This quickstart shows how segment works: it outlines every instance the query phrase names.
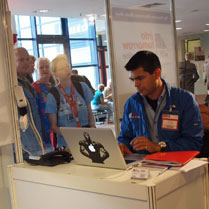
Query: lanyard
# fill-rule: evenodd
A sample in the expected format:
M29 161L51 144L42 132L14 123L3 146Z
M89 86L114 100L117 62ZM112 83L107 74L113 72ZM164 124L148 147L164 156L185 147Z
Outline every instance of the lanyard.
M61 92L72 109L76 122L77 127L80 127L79 119L78 114L76 103L76 98L74 90L74 88L73 84L71 84L72 92L73 101L68 97L61 85L60 83L58 86Z

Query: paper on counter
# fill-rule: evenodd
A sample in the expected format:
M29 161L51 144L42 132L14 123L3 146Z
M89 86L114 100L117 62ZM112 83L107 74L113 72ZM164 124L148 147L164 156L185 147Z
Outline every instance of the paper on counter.
M183 167L177 169L183 172L187 172L192 170L203 165L208 164L208 162L203 160L198 159L194 159L192 160L183 166Z
M206 161L195 158L183 166L181 167L172 167L171 170L178 170L185 173L199 167L203 165L208 164L208 162ZM133 169L129 169L129 170L120 171L116 174L106 177L104 179L112 181L121 182L125 182L130 180L132 175ZM157 176L158 176L159 172L163 167L155 167L159 169L152 169L154 168L151 165L150 170L150 177L147 179L153 178ZM137 180L140 181L145 181L143 180ZM158 168L162 168L160 169Z
M104 178L104 179L113 181L118 182L126 182L130 180L131 180L132 175L133 171L133 169L128 170L122 171L114 175L109 176ZM158 170L150 170L150 174L148 178L148 179L153 178L157 176L159 172ZM143 182L146 180L140 180L142 179L136 181L143 181Z

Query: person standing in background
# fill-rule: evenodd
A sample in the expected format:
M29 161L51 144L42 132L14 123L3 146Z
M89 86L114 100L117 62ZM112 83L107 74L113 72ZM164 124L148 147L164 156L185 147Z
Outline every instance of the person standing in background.
M33 83L33 79L32 74L34 73L35 69L35 63L36 59L33 55L29 55L29 66L28 71L26 77L30 83Z
M90 90L87 85L83 82L74 82L71 78L71 67L69 63L68 58L63 54L57 56L52 60L51 65L51 69L56 82L56 87L51 87L55 90L52 93L51 89L47 96L46 109L46 113L48 113L51 128L53 132L57 134L57 138L58 148L67 147L67 144L63 137L59 127L95 127L95 123L91 108L91 103L93 96Z
M37 100L37 104L41 118L42 130L44 146L46 151L48 152L53 151L53 146L52 148L53 141L51 144L50 131L50 123L48 117L49 116L45 113L46 103L46 98L50 88L52 87L52 84L50 82L51 73L50 66L50 62L48 58L44 57L41 57L36 60L36 70L38 74L38 80L32 84L34 87L36 91L38 96Z
M88 86L90 90L91 90L93 95L95 94L95 90L92 86L90 82L87 77L83 75L79 75L77 70L75 68L73 71L72 69L72 74L71 79L77 80L77 81L81 82L85 82Z
M199 78L195 64L191 63L192 58L192 54L190 53L186 53L185 56L185 62L182 62L180 65L180 88L190 91L192 93L194 93L194 85L195 83Z
M29 55L26 49L22 47L19 47L14 50L15 56L16 67L18 79L18 85L22 87L27 101L27 105L24 109L19 107L18 110L18 118L19 118L27 113L29 126L26 130L22 130L20 127L21 142L23 150L23 158L25 159L29 157L29 155L42 155L44 152L42 138L41 121L39 113L37 106L36 101L37 96L35 90L31 84L29 82L26 77L28 72L29 64L30 66L29 59Z

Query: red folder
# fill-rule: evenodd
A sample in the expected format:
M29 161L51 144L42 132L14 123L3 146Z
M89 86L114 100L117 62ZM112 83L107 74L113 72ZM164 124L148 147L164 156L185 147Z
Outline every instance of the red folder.
M157 165L172 166L182 166L187 163L200 153L199 151L177 151L173 152L159 152L146 156L142 162L144 163L148 163Z

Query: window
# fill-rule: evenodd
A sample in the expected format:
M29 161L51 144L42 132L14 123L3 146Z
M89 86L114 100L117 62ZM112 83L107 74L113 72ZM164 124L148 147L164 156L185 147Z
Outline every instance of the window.
M97 86L100 81L98 70L98 66L97 49L96 43L95 22L87 19L76 19L52 17L39 17L19 16L15 16L18 38L18 46L21 46L27 49L29 53L37 57L43 56L47 57L51 60L55 58L58 54L62 54L64 53L68 56L73 68L78 68L80 75L85 75L91 81L93 86Z
M38 47L39 49L39 53L40 57L44 57L43 56L48 58L50 60L54 59L56 55L61 54L65 53L64 52L64 46L61 44L39 44Z
M98 76L98 71L96 69L98 68L94 67L80 67L76 68L72 68L78 70L78 74L81 75L83 75L87 77L92 85L93 88L96 89L97 89L97 79L99 75Z
M36 17L37 33L39 35L62 35L61 20L61 18L53 17Z
M70 38L95 38L95 34L94 21L91 21L87 19L72 19L68 18L68 22L69 34Z
M34 52L33 47L34 49L33 45L36 44L35 41L29 40L20 40L22 41L18 41L18 45L19 47L23 47L26 48L29 54L34 55Z
M77 65L95 65L97 64L96 49L95 43L92 39L92 41L80 40L81 41L70 40L71 55L72 65L72 66Z
M18 38L32 38L32 32L31 21L29 16L15 16L16 24L16 29L18 36Z

